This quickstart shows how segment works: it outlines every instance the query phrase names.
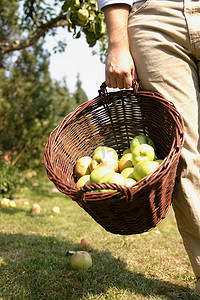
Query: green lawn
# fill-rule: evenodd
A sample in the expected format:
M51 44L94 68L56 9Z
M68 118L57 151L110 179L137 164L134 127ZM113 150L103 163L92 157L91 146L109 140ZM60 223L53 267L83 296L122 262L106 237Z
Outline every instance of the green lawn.
M97 299L105 300L130 299L198 299L193 292L195 280L192 270L183 246L182 241L177 229L172 208L166 218L158 227L148 233L137 235L126 236L114 235L107 232L91 218L88 214L69 198L57 191L54 186L46 177L34 178L15 197L17 207L12 209L0 209L0 299L56 299L60 300L65 299L82 299L86 300ZM82 250L80 243L81 237L89 237L92 241L92 246L88 249L94 262L92 268L87 270L73 270L70 266L70 255L68 251ZM61 231L66 231L68 236L68 242L56 242L55 236ZM42 208L40 214L33 216L30 212L30 207L37 202ZM60 206L60 214L52 214L51 210L54 205Z

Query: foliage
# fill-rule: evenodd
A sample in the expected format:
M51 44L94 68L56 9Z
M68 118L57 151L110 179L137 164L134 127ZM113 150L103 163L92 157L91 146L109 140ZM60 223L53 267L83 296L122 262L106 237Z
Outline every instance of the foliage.
M102 59L105 54L107 42L106 33L106 28L103 13L98 10L96 0L70 0L62 1L54 0L49 3L48 1L38 0L22 0L0 0L0 25L2 25L1 34L2 32L2 38L0 38L0 62L2 63L4 56L11 52L29 47L47 35L56 35L56 30L59 26L65 28L72 33L73 37L78 38L83 34L84 35L89 46L92 47L99 41L100 49L99 49ZM66 44L65 40L59 40L58 45L59 51L64 51Z
M0 193L3 197L7 197L11 198L11 197L15 192L16 194L16 189L20 182L20 174L18 169L14 164L17 153L15 150L13 153L10 151L5 154L0 156Z
M34 168L42 165L44 146L48 139L49 133L57 126L61 119L77 106L81 100L75 97L69 93L65 80L61 83L52 81L48 70L49 64L49 54L42 49L42 44L37 44L29 50L24 49L17 58L9 72L5 72L2 68L0 71L1 76L0 89L0 148L3 152L16 150L19 153L23 152L17 163L21 168L28 167ZM88 100L84 94L83 101Z

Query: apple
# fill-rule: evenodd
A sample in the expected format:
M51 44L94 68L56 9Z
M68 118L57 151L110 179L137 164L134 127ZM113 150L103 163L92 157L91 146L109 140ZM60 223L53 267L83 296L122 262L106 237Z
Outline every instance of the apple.
M153 147L147 144L143 144L136 146L132 151L132 162L134 166L139 162L142 161L153 161L155 158L155 152Z
M87 19L89 18L89 11L86 9L82 9L82 8L78 10L77 15L79 20L84 22L88 20Z
M117 153L113 148L105 146L100 146L98 147L94 150L92 154L92 158L95 159L99 157L103 157L103 158L105 157L107 153L111 154L116 158L114 159L118 160L118 155Z
M97 147L93 152L92 156L92 160L89 167L91 171L98 167L99 166L106 166L112 169L116 172L118 171L118 155L116 151L113 148L105 146L99 146L101 147Z
M132 153L127 153L123 155L120 159L118 164L119 172L121 172L125 169L129 167L133 167L132 158Z
M125 169L121 172L121 175L125 178L132 178L133 180L133 173L134 167L130 167Z
M89 253L84 251L77 251L71 256L70 263L72 268L75 269L87 269L91 267L92 267L92 259Z
M6 198L3 198L1 201L1 207L4 208L8 208L10 205L10 200Z
M77 182L76 185L77 188L79 188L85 185L91 184L90 183L90 175L85 175L81 177L80 177Z
M60 212L60 208L58 206L54 206L52 209L52 212L56 214L59 214Z
M90 239L86 237L87 238L82 238L81 241L81 246L84 248L86 248L91 245L91 240Z
M31 212L35 214L39 214L41 212L41 208L39 204L33 204L33 206L31 208Z
M59 242L67 242L68 240L67 233L64 231L59 232L56 236L56 241Z
M140 162L136 164L134 168L133 175L134 179L137 181L148 175L154 171L159 166L159 162L153 161L140 161Z
M75 168L75 176L76 174L77 178L79 178L85 175L89 175L90 174L90 170L89 165L91 162L92 158L89 156L85 156L80 158L79 158L76 163Z
M128 187L130 187L136 183L136 180L135 180L131 178L126 178L126 184L124 184Z
M112 172L105 174L99 181L99 183L115 183L120 185L124 185L126 184L126 180L121 174L113 172ZM103 189L99 190L99 192L103 192L114 191L111 189Z
M128 153L131 153L131 150L132 149L128 148L123 151L122 156Z
M155 145L153 141L152 141L148 135L139 135L135 136L132 140L131 139L130 146L131 153L135 147L142 144L148 144L154 148L155 148Z
M10 203L10 207L12 208L16 208L16 204L14 200L11 200Z
M100 166L96 168L91 172L90 177L91 184L92 183L98 183L101 177L102 177L106 174L111 172L115 173L115 171L107 167L102 167Z

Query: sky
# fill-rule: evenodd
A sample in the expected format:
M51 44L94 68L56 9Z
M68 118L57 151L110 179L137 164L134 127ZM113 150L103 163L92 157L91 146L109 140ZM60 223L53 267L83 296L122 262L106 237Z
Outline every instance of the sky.
M59 28L55 37L47 37L46 39L47 41L45 45L47 49L51 52L50 63L50 71L52 79L60 81L65 77L66 79L67 86L70 92L74 92L77 79L77 74L80 73L80 79L82 83L82 87L85 92L90 100L98 96L98 91L100 86L105 80L105 68L104 64L100 62L100 58L98 54L94 55L92 53L92 49L88 46L84 37L77 39L72 39L72 33L70 33L65 29ZM63 40L63 37L67 43L67 46L64 53L58 53L54 54L52 50L59 40Z

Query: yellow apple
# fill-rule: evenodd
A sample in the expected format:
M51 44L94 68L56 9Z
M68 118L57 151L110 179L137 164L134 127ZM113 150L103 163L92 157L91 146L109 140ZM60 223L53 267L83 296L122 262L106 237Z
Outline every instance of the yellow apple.
M126 184L124 184L128 187L130 187L136 183L136 180L135 180L131 178L126 178Z
M132 178L133 180L133 173L134 167L130 167L125 169L121 172L121 175L125 178Z
M99 146L101 147L97 147L93 152L92 156L92 160L89 167L90 169L90 171L92 171L99 166L104 166L108 167L112 169L116 172L118 171L118 155L116 151L113 148L105 146Z
M39 204L33 204L32 209L31 207L31 212L35 214L39 214L41 212L41 208Z
M81 177L80 177L77 182L76 185L77 188L79 188L85 185L91 184L90 183L90 175L85 175Z
M60 212L60 208L58 206L54 206L52 209L52 212L56 214L59 214Z
M106 174L111 172L115 173L115 171L107 167L102 167L100 166L96 168L91 172L90 177L91 184L92 183L98 183L101 177L102 177Z
M90 170L89 165L91 162L92 158L89 156L85 156L80 158L79 158L76 163L75 168L75 176L76 174L77 178L79 178L85 175L89 175L90 174Z
M1 207L4 208L8 208L10 205L10 200L6 198L3 198L1 201Z
M97 159L100 157L104 158L107 153L108 153L114 156L117 161L118 159L118 155L117 153L113 148L105 146L101 146L97 147L93 152L92 157L94 159L98 158Z
M16 206L16 204L14 200L11 200L10 202L10 206L11 208L15 208Z
M127 153L123 155L120 159L118 164L119 172L121 172L125 169L129 167L133 167L132 158L132 153Z

